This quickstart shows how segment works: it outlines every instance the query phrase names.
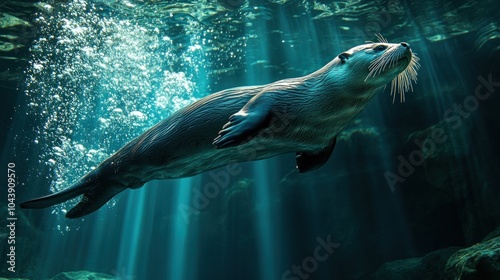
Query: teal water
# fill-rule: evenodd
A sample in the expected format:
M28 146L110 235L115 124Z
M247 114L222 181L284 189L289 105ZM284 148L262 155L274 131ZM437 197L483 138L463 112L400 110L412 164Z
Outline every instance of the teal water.
M379 32L391 42L408 42L421 59L418 81L404 103L392 102L389 86L375 97L361 115L340 134L333 155L325 166L311 173L297 174L293 154L238 165L234 175L227 175L226 167L189 178L149 182L142 188L122 193L93 214L73 221L63 217L77 199L44 210L16 210L16 272L8 271L8 231L2 228L2 258L1 277L36 279L85 279L95 272L94 279L445 279L457 279L462 271L452 263L454 252L481 242L500 225L498 123L500 68L500 15L495 1L183 1L144 1L70 0L32 3L7 1L0 4L0 63L4 132L1 164L15 163L17 172L16 203L65 189L119 148L177 110L209 94L236 86L263 84L312 73L349 48L374 40ZM477 253L488 257L467 279L500 279L498 238ZM207 185L218 185L214 194L207 191Z

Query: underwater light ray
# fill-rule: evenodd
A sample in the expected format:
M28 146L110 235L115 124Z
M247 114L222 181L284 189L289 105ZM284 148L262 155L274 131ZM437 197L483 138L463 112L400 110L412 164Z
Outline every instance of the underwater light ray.
M167 249L169 253L169 265L170 269L166 278L167 279L185 279L186 259L186 251L189 250L187 241L188 225L182 215L175 215L173 223L171 226L171 239L169 243L169 247ZM177 179L177 193L176 202L171 206L173 213L177 213L178 209L177 205L189 205L190 201L190 196L192 185L192 178Z
M258 265L259 279L266 280L271 280L275 278L276 274L275 252L274 247L273 240L276 240L272 219L271 207L270 206L269 176L268 172L269 166L267 161L258 161L253 164L253 172L255 180L256 204L255 206L257 214L255 221L255 227L257 231L256 237L258 246ZM251 59L257 58L269 61L270 55L268 46L269 42L268 37L264 36L258 40L253 40L248 42L245 52L247 53L247 65L251 65ZM269 34L267 25L262 21L252 22L252 30L250 30L246 24L246 34L256 33L259 34ZM252 68L247 71L246 78L247 83L251 84L255 84L259 81L267 78L257 73L255 68Z
M269 174L268 175L269 166L266 161L260 161L255 163L254 168L254 175L256 179L256 196L257 200L256 205L257 218L256 220L258 232L258 237L260 265L259 269L260 273L259 279L266 280L272 280L276 274L275 268L276 268L275 262L276 256L275 257L276 250L274 250L275 246L273 243L274 238L276 235L274 230L272 218L273 218L270 195Z
M121 240L119 249L120 251L116 266L120 273L125 273L128 275L137 275L136 267L142 258L138 251L138 250L143 244L142 232L144 220L144 217L147 217L145 211L149 202L146 191L142 190L138 190L135 196L128 196L126 202L127 207L124 215L125 215L120 236Z

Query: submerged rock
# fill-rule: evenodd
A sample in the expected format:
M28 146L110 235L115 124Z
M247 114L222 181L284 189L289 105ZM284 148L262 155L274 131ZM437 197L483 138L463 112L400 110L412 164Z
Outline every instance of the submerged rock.
M415 279L439 280L443 279L454 280L489 280L500 279L500 226L498 228L485 237L482 242L467 248L452 247L435 251L428 254L420 258L412 258L388 262L384 264L375 272L368 279L378 280Z
M404 276L407 279L415 279L419 276L420 272L421 264L421 258L409 258L411 259L398 260L390 262L385 263L380 269L378 269L371 279L377 280L380 279L385 279L389 280L394 279L402 279Z
M415 280L425 279L429 280L434 279L445 279L445 269L446 263L449 257L459 250L458 246L443 249L432 252L424 256L424 257L399 260L388 262L381 266L369 279L378 280L398 280L402 279Z
M458 251L449 258L446 267L446 279L477 280L496 279L500 279L500 237L496 237L487 241Z
M485 237L482 240L482 242L484 242L488 241L497 237L500 237L500 227L497 227L495 230L490 233Z
M63 272L58 274L52 278L50 279L53 280L104 280L111 279L113 280L120 279L114 276L101 273L86 271L74 271L72 272Z
M459 128L454 127L446 121L443 120L425 129L411 133L408 137L407 142L410 143L421 152L424 158L423 165L425 172L426 181L433 186L439 188L448 188L446 184L454 174L444 171L449 170L450 161L455 161L460 157L467 157L470 153L472 137L470 137L472 128L472 122L463 122Z

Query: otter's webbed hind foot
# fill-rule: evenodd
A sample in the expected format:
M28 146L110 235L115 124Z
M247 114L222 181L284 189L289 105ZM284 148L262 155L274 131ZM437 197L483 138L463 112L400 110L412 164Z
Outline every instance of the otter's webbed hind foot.
M313 152L296 152L296 163L297 163L296 167L300 173L304 173L312 171L318 169L326 163L330 157L335 147L336 143L336 136L332 141L329 146L319 151Z
M89 190L84 193L82 198L79 203L70 210L66 215L66 217L72 219L81 217L89 214L99 209L100 208L116 195L126 189L126 187L122 185L117 185L116 183L110 184L106 184L98 183Z
M101 207L114 196L127 188L120 183L109 180L95 180L89 179L78 183L71 187L56 193L21 203L19 207L27 209L46 208L54 205L59 204L83 194L81 201L66 214L66 218L78 218L94 212Z

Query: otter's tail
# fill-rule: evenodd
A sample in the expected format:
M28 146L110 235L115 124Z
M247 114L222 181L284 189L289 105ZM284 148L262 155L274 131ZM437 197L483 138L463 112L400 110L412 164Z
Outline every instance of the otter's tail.
M110 181L104 182L100 180L89 180L81 181L71 187L50 195L30 200L20 204L20 208L28 208L33 209L44 208L59 204L83 194L83 196L79 203L69 211L66 215L67 218L78 218L94 212L102 206L115 195L126 189L124 185L114 181Z

